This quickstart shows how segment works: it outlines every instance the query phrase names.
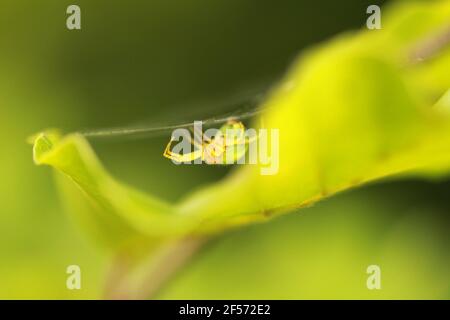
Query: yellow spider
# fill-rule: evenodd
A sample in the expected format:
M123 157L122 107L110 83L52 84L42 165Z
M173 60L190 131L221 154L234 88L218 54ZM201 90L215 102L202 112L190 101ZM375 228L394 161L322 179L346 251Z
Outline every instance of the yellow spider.
M254 141L257 137L247 137L245 134L245 127L241 122L234 120L230 120L218 130L218 134L211 138L201 132L197 132L202 138L201 142L192 139L190 135L188 136L190 143L194 146L194 151L185 154L181 154L171 151L171 146L175 138L172 137L167 146L163 154L166 157L179 163L190 162L199 159L208 164L221 164L226 165L235 163L246 153L248 145ZM227 152L232 146L233 150L232 159L228 159ZM230 137L226 134L231 132L234 132Z

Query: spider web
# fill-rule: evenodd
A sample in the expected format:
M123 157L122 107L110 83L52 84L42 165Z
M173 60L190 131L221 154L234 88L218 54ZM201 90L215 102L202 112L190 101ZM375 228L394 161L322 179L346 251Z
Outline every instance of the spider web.
M139 124L133 124L126 126L85 130L81 130L76 132L90 139L117 138L127 138L136 139L163 135L178 128L187 128L192 127L195 121L201 121L204 127L210 127L215 125L224 123L231 119L242 121L249 119L261 113L263 109L261 105L271 86L266 83L263 85L254 86L226 98L221 98L213 100L198 101L194 103L189 103L183 104L181 109L178 105L168 109L177 110L177 117L183 119L175 119L167 120L167 115L164 116L162 122L155 119ZM184 112L178 111L183 109Z
M164 134L178 128L187 128L192 127L195 121L202 121L203 126L210 126L223 123L230 119L234 119L243 121L252 117L262 112L261 104L275 79L271 78L269 83L266 78L264 83L260 81L258 85L236 95L223 99L216 99L213 103L209 102L193 103L189 105L185 104L183 110L193 110L197 111L197 115L185 116L185 120L171 121L167 121L167 115L163 121L118 127L79 131L77 132L88 138L112 138L117 137L140 138ZM435 32L421 41L412 48L406 66L413 66L427 61L437 55L450 44L450 24L443 29ZM211 112L211 108L215 110L215 114L205 117L205 114ZM208 106L207 112L201 106ZM180 107L175 110L181 110Z

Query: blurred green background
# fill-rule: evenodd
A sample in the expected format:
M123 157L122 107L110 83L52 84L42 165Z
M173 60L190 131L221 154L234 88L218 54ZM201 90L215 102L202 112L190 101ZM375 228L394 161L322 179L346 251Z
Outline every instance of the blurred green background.
M68 132L83 129L121 126L137 123L170 123L196 116L220 114L233 106L220 106L223 101L239 92L266 88L280 77L300 50L346 30L357 29L365 24L367 4L383 4L383 1L305 1L293 0L271 1L242 0L146 1L74 1L48 0L33 2L3 0L0 4L0 129L1 136L0 177L0 298L101 298L104 279L110 257L86 238L64 211L49 169L34 167L30 147L24 143L28 135L47 127L56 127ZM274 220L268 223L235 230L214 240L163 289L158 298L450 298L449 181L412 181L384 182L349 191L304 210ZM168 136L157 136L144 139L98 139L91 142L107 168L119 179L169 200L177 200L188 191L218 179L227 173L226 167L175 166L161 156ZM66 290L66 267L72 263L82 267L82 291ZM382 291L369 291L366 287L366 267L377 263L382 269ZM66 7L71 4L80 5L82 12L82 30L66 30Z

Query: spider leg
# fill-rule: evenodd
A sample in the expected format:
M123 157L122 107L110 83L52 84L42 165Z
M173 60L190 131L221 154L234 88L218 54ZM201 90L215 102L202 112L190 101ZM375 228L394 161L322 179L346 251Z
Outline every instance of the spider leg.
M164 151L163 156L166 157L170 159L173 159L178 155L170 151L172 143L174 140L171 138Z
M195 146L200 147L200 144L204 142L202 141L199 142L195 140L196 135L197 136L200 136L202 140L207 141L205 142L211 143L212 139L209 137L203 134L200 128L194 126L194 129L190 128L189 129L193 134L194 135L194 139L193 140L198 144Z
M165 151L164 150L163 156L170 159L180 163L186 162L190 162L202 157L202 149L198 149L192 152L186 154L180 155L182 154L175 153L170 150L171 149L171 145L174 140L172 138L167 145Z
M195 134L193 139L191 136L188 136L189 142L195 147L199 149L202 149L203 147L202 141L200 142L196 140L195 139Z
M182 154L178 154L171 151L168 151L164 153L164 156L170 159L180 163L183 163L195 161L197 159L202 157L202 155L201 150L196 150L196 151L181 155Z

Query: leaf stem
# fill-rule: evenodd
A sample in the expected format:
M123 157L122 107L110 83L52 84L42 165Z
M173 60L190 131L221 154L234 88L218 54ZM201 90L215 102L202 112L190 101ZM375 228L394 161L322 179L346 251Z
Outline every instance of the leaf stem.
M207 238L192 237L188 237L169 243L161 244L155 251L151 251L148 258L140 260L136 265L132 264L127 256L123 254L118 255L107 278L104 296L108 299L151 299L155 297L166 283L170 280L179 269L188 262L193 255L197 253L202 246L207 242Z

